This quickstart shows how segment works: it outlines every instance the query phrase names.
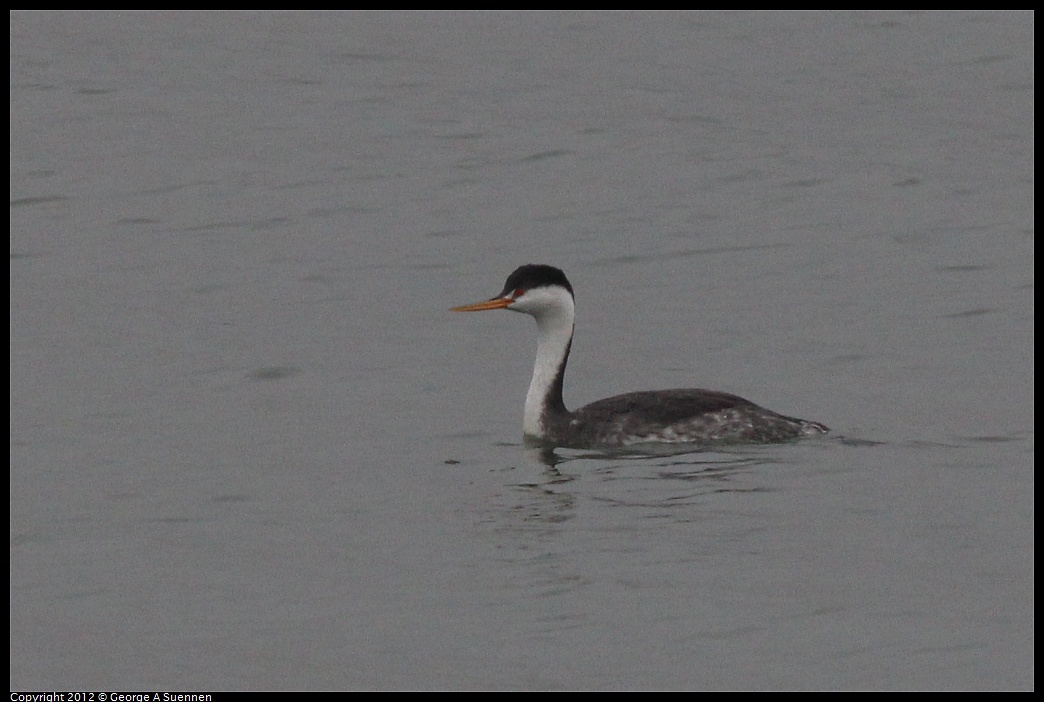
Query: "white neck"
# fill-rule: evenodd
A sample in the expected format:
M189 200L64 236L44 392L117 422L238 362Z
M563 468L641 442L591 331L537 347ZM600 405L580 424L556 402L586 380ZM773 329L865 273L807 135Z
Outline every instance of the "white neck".
M565 359L573 333L574 319L574 305L572 297L563 288L553 289L551 304L543 304L535 311L518 309L533 315L538 327L538 342L533 374L526 399L523 421L524 434L535 437L544 437L546 428L542 421L549 403L560 402L561 397L552 397L552 393L557 392L554 386L559 370Z

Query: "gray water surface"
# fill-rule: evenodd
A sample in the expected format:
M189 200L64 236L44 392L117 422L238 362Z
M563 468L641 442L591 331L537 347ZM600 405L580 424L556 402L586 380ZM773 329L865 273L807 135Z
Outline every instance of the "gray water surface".
M68 690L189 689L1033 689L1033 241L1033 13L506 13L11 13L11 688ZM578 320L565 393L570 407L629 390L697 386L734 392L780 412L829 424L831 436L792 444L653 457L544 454L521 444L521 412L536 338L531 319L506 312L455 316L447 308L497 294L508 272L528 261L563 267L576 289Z

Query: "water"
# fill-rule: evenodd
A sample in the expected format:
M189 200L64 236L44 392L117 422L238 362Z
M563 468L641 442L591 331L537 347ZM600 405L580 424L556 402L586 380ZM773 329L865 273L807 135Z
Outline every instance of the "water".
M1033 15L1029 13L15 13L11 15L11 689L1033 689ZM521 445L521 411L536 339L531 320L515 314L452 315L447 308L496 294L510 270L527 261L562 266L576 289L579 321L565 391L570 407L627 390L699 386L734 392L777 411L827 423L833 435L796 444L644 458L537 452Z

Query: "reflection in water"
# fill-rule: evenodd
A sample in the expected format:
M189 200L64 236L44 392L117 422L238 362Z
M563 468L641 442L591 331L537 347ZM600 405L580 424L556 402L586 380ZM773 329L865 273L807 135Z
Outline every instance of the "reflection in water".
M577 451L531 448L521 451L522 463L506 469L504 489L482 508L483 539L494 544L503 606L544 614L530 619L532 631L540 636L593 625L583 603L616 586L635 591L663 588L665 573L693 572L734 549L733 536L722 539L721 524L746 523L745 514L754 507L742 494L770 492L769 481L761 465L779 461L778 453L756 449L664 455L608 455ZM607 571L591 564L614 563Z
M761 482L753 484L746 479L757 466L777 462L768 452L760 453L757 449L742 451L695 451L651 454L595 453L532 446L525 454L533 460L534 470L519 478L509 493L515 499L498 507L510 514L509 528L527 530L537 525L561 524L574 518L579 507L596 503L657 510L660 517L671 516L674 520L684 522L699 518L691 509L711 495L723 493L752 493L768 490Z

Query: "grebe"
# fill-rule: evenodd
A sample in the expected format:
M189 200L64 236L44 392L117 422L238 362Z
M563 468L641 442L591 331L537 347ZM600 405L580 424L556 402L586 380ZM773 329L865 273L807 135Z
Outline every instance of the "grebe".
M684 389L633 392L597 401L572 412L565 407L563 400L563 380L574 331L574 296L571 284L560 269L547 265L527 264L511 273L499 295L486 301L452 308L461 312L506 309L532 315L538 324L538 341L535 365L525 404L523 429L526 439L547 445L583 449L619 447L645 443L685 443L700 444L777 442L827 432L828 428L819 423L785 416L763 408L743 398L722 392L698 389Z

